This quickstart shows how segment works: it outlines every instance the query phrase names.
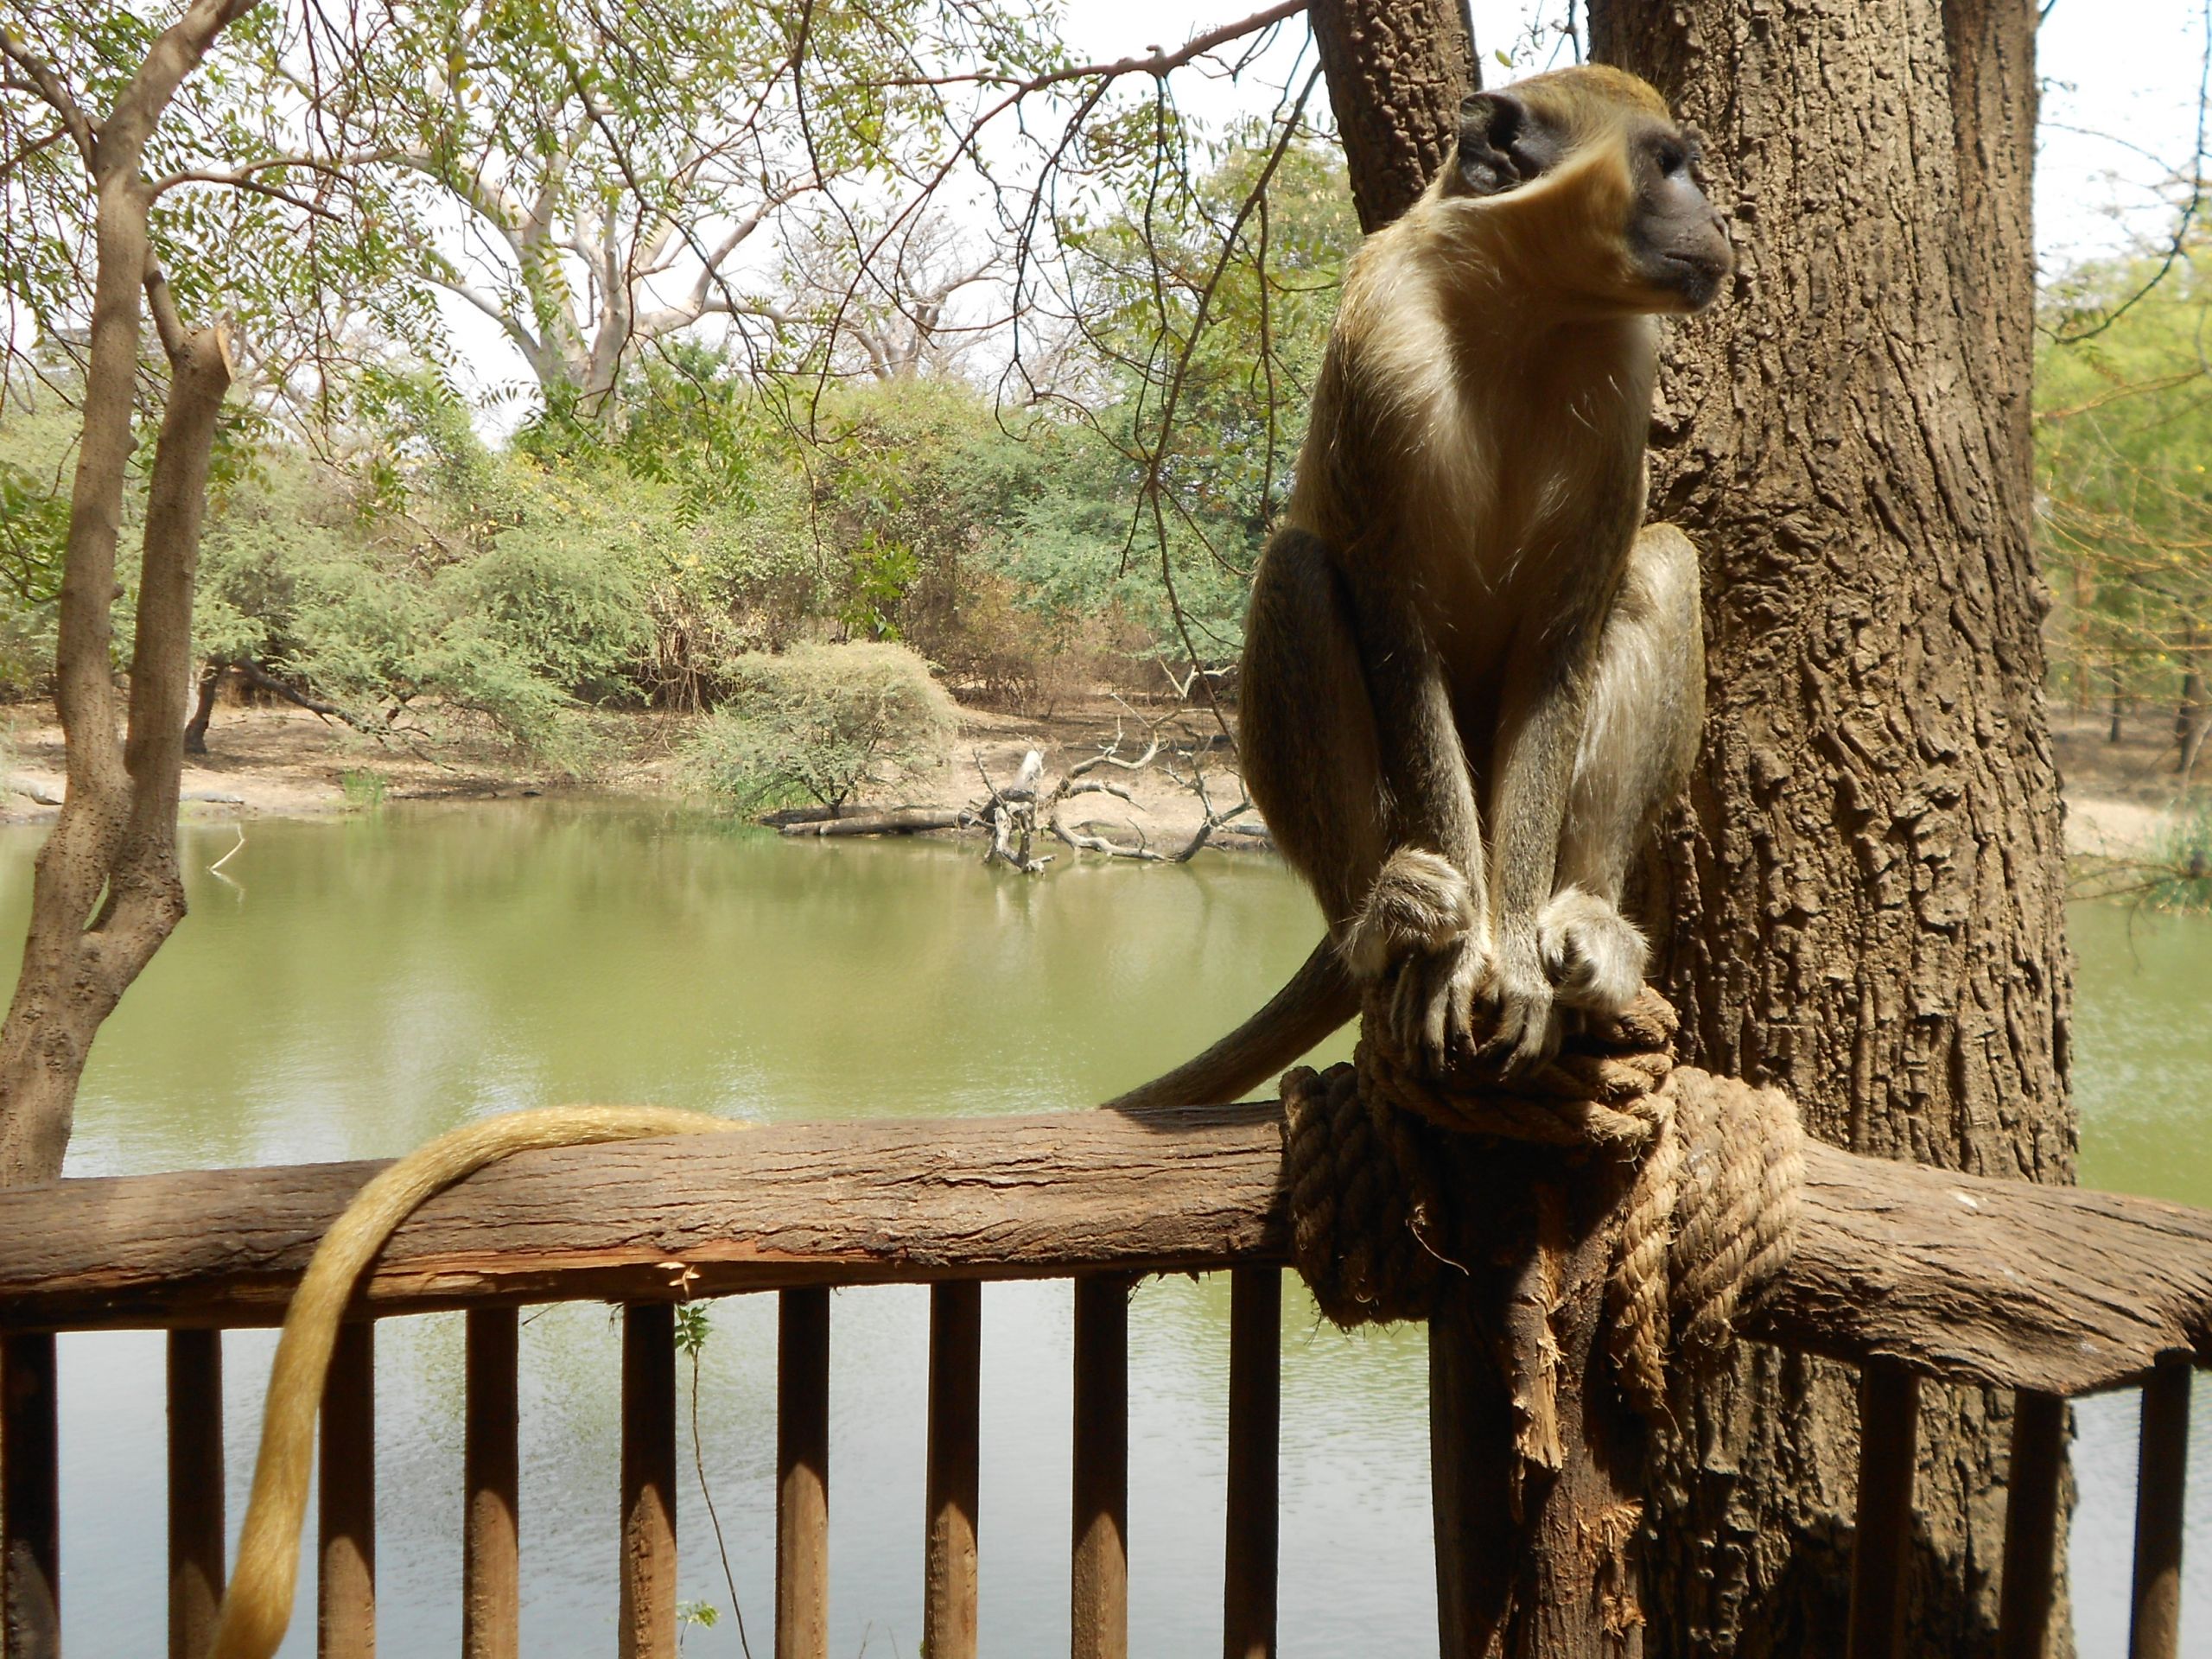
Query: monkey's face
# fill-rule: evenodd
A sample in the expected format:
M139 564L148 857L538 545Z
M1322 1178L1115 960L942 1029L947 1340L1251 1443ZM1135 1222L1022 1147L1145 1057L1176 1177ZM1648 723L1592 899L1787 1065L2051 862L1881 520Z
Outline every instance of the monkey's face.
M1629 168L1635 186L1634 203L1624 241L1633 274L1655 296L1674 302L1650 308L1695 312L1711 304L1732 270L1732 252L1720 218L1704 194L1696 177L1700 156L1695 134L1688 129L1655 124L1650 129L1628 137Z
M1695 134L1673 121L1656 92L1619 71L1586 67L1534 78L1507 91L1473 93L1463 103L1458 148L1440 188L1446 199L1464 202L1494 259L1518 274L1522 291L1534 298L1548 295L1573 311L1682 313L1700 310L1714 301L1732 270L1732 255L1721 219L1698 183L1700 150Z

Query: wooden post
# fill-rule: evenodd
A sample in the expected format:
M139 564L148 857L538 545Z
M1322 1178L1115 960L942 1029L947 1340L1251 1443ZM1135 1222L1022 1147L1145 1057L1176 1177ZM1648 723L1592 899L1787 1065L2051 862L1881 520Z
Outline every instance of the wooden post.
M1276 1636L1278 1543L1281 1273L1269 1267L1232 1269L1224 1639L1224 1659L1274 1659Z
M1642 1652L1639 1596L1630 1551L1641 1510L1644 1429L1618 1394L1604 1345L1605 1282L1611 1271L1615 1208L1626 1193L1626 1173L1596 1160L1568 1167L1541 1151L1505 1148L1459 1161L1468 1212L1501 1217L1491 1236L1522 1240L1522 1257L1502 1271L1450 1275L1430 1322L1432 1477L1441 1659L1507 1659L1507 1656L1605 1654L1609 1659L1636 1659ZM1546 1381L1541 1342L1547 1330L1557 1359Z
M828 1503L830 1331L830 1293L825 1287L784 1291L779 1299L777 1557L775 1659L828 1659Z
M7 1659L60 1659L58 1449L55 1339L52 1334L36 1333L0 1338L0 1543L5 1547L0 1563L0 1633Z
M2177 1357L2162 1360L2143 1389L2129 1659L2177 1659L2178 1644L2186 1463L2192 1374L2188 1360Z
M618 1649L621 1659L674 1659L677 1651L676 1381L673 1307L666 1304L639 1304L625 1308L622 1407L622 1526Z
M2001 1572L1998 1659L2045 1659L2052 1601L2060 1478L2064 1465L2066 1402L2060 1395L2023 1389L2016 1395Z
M321 1458L318 1488L320 1554L318 1587L318 1659L373 1659L375 1646L374 1531L374 1325L364 1319L340 1325L326 1383L321 1409Z
M225 1577L225 1473L223 1451L221 1332L208 1328L170 1331L167 1342L168 1586L168 1649L170 1659L205 1659L212 1649Z
M1918 1375L1887 1360L1872 1360L1863 1368L1860 1387L1860 1465L1849 1622L1846 1648L1848 1659L1891 1659L1902 1649L1912 1538L1912 1496L1916 1467L1919 1385Z
M467 1316L464 1474L465 1497L462 1628L463 1659L518 1659L518 1320L514 1308L472 1310Z
M954 1281L931 1287L923 1652L931 1659L975 1659L977 1647L978 1535L981 1286L974 1281Z
M1089 1275L1074 1281L1073 1539L1071 1566L1071 1653L1074 1659L1127 1659L1128 1300L1133 1282L1123 1275Z

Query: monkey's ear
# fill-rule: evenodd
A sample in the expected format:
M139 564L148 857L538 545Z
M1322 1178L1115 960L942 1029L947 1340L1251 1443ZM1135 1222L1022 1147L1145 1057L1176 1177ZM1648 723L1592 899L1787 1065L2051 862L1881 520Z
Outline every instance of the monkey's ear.
M1459 188L1465 194L1486 197L1509 191L1540 175L1564 156L1566 145L1520 99L1504 92L1479 92L1469 94L1461 104L1457 166Z

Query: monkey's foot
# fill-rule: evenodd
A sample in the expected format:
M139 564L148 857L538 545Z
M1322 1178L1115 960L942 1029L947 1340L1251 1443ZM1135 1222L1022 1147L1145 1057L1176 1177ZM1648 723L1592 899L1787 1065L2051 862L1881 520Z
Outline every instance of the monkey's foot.
M1569 887L1555 893L1539 917L1539 946L1545 972L1560 1005L1603 1018L1612 1019L1625 1011L1642 989L1649 949L1644 936L1609 902L1580 887Z
M1343 947L1345 963L1357 978L1377 982L1409 959L1436 956L1468 935L1476 920L1468 882L1464 874L1442 855L1419 849L1400 848L1387 859L1346 933Z

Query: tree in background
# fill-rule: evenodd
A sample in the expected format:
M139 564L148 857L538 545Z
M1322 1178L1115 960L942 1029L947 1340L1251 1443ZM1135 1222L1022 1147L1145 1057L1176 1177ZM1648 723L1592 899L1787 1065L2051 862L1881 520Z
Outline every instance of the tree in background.
M263 153L247 168L214 169L177 158L156 142L165 116L219 37L248 10L252 0L195 0L159 33L124 15L43 17L41 35L0 30L0 100L18 167L8 169L4 286L51 338L74 305L82 307L82 412L58 598L55 699L67 741L67 798L38 860L23 965L0 1036L0 1185L49 1179L60 1173L82 1065L100 1023L184 912L175 838L195 569L211 450L234 364L228 330L185 320L212 298L211 289L170 279L165 257L172 227L187 243L211 230L197 188L214 184L289 213L318 210L294 191L296 170ZM111 676L111 605L141 363L141 327L149 310L168 372L141 531L143 549L127 705ZM252 137L187 99L178 125L239 140ZM89 200L92 235L39 236L25 222L73 223L81 227ZM89 304L71 286L90 264Z
M422 181L433 198L403 226L420 274L494 321L525 359L539 396L582 419L604 418L638 353L708 318L725 319L765 359L775 344L741 325L775 319L777 308L758 292L775 261L753 258L756 243L799 232L782 223L784 210L838 187L879 190L922 164L937 102L920 82L931 60L950 52L982 56L1028 73L1046 54L1039 18L1029 8L973 0L875 0L867 6L828 8L690 0L612 10L569 0L498 0L482 6L395 4L346 81L315 92L312 108L361 148L388 152Z
M2130 260L2096 264L2069 274L2044 302L2050 326L2039 344L2036 416L2039 542L2052 569L2057 601L2050 628L2058 672L2081 709L2096 689L2112 696L2115 728L2126 696L2163 699L2172 708L2172 766L2185 788L2193 779L2212 719L2212 416L2201 341L2211 303L2196 244L2173 261Z

